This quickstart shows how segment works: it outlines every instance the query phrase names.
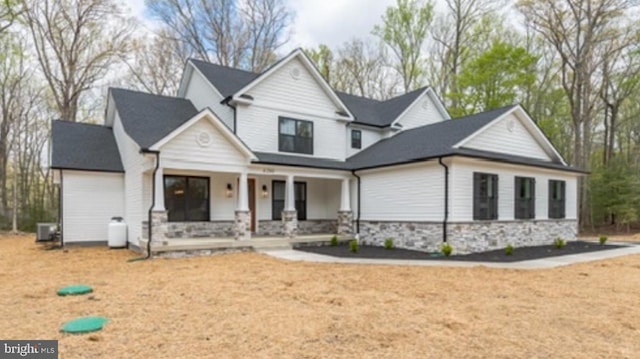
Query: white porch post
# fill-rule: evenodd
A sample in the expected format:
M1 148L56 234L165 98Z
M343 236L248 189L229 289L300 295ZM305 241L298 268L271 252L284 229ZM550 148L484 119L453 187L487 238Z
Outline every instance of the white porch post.
M247 173L241 173L239 181L237 211L249 211L248 202L248 180Z
M297 212L295 206L294 175L288 175L286 180L285 191L285 206L282 215L283 229L284 235L288 238L294 238L297 234L298 225L297 220Z
M287 211L294 211L296 210L295 206L294 189L294 176L292 175L288 175L286 180L285 199L285 206L284 210Z
M236 240L247 240L251 238L251 215L248 203L248 177L246 171L240 174L238 186L238 196L237 207L235 211L234 236Z
M341 202L340 211L342 212L351 211L350 200L350 183L349 179L343 179L342 181L341 198Z
M155 183L154 204L153 211L165 211L164 191L163 170L162 166L157 168L154 179Z
M342 180L341 199L341 204L340 208L338 212L337 225L337 230L338 234L343 235L353 235L353 215L350 203L350 182L348 178Z

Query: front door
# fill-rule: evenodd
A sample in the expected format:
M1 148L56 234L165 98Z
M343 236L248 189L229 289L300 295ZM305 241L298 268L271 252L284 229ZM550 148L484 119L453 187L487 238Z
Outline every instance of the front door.
M249 177L248 182L248 194L249 198L248 199L250 212L251 214L251 233L255 233L256 206L255 179Z

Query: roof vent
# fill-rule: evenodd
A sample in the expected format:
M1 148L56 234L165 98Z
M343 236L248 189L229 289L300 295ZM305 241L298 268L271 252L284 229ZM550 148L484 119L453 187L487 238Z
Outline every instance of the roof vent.
M291 77L296 80L298 80L299 79L301 75L301 71L299 67L295 67L290 70Z

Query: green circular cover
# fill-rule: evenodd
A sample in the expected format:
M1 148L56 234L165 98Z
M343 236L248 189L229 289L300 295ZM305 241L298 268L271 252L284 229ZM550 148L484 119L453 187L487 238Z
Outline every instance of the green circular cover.
M72 285L62 288L57 291L58 296L75 295L80 295L90 293L94 290L89 286L82 284L75 284L77 285Z
M101 330L108 321L108 319L104 317L94 316L90 316L88 317L83 317L75 319L64 324L61 329L62 332L78 334L92 332Z

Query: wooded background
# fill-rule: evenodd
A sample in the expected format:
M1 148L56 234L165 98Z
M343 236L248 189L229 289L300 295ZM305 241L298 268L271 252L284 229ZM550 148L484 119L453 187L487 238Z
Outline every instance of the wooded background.
M437 5L427 0L400 0L386 10L367 38L351 38L335 49L324 45L305 50L334 89L381 100L428 85L435 89L454 118L515 103L523 105L571 165L592 172L579 183L580 228L593 231L607 225L609 229L627 230L639 220L640 210L640 90L639 3L632 0L438 0ZM126 87L163 95L175 95L186 59L195 58L259 73L284 54L283 47L291 48L290 36L295 15L285 0L146 0L146 14L158 24L152 30L127 14L125 3L117 0L0 0L0 229L33 230L36 222L57 221L57 194L48 165L50 121L54 119L102 124L108 86Z

